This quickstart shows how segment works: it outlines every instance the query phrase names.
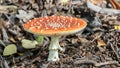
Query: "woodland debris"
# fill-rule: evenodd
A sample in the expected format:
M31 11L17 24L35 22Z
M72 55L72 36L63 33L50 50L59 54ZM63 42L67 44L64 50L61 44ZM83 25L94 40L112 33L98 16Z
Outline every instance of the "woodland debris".
M36 13L32 10L30 10L27 12L23 10L18 10L18 13L20 14L16 14L16 17L24 21L25 22L32 18L34 18L34 16Z
M109 0L109 1L115 10L116 9L120 9L120 2L119 4L117 0Z
M97 6L90 2L90 0L87 0L87 7L94 11L98 12L99 13L111 15L115 15L120 14L120 10L114 9L102 8L98 6Z
M86 60L80 60L73 62L76 64L93 64L94 66L98 66L99 67L104 65L117 64L119 63L116 61L111 61L101 62L99 63L93 60L88 60L84 59Z
M11 5L7 6L3 5L0 5L0 13L9 13L9 11L13 11L13 13L17 13L16 12L18 8L17 6Z
M15 44L10 44L6 46L3 52L3 56L13 55L13 54L17 53L17 48Z

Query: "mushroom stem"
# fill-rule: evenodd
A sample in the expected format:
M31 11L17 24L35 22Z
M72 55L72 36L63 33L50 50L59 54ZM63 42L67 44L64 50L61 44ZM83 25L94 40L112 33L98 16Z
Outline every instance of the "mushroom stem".
M49 52L48 61L59 61L58 50L64 51L63 50L60 46L59 43L59 36L53 36L52 35L50 44L49 48Z

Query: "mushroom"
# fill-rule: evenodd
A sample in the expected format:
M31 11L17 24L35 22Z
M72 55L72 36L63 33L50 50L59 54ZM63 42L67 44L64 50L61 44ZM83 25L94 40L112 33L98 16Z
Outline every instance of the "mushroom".
M48 61L59 61L58 50L62 50L61 51L63 50L61 46L59 44L59 37L63 35L67 35L72 34L78 32L82 30L86 27L87 24L84 20L75 18L74 17L64 16L46 16L44 17L36 18L32 20L30 20L26 23L23 25L23 28L27 31L34 34L46 36L50 36L51 38L51 40L49 48L49 52Z

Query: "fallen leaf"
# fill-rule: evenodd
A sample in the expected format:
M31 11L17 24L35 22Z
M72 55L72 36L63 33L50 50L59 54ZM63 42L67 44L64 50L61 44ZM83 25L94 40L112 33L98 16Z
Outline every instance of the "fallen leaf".
M6 56L11 55L17 53L17 48L15 44L11 44L7 46L6 46L3 52L3 56Z
M9 40L14 43L17 41L12 37L9 37Z
M92 3L99 6L107 2L104 0L91 0Z
M68 44L67 43L66 41L62 41L60 44L60 46L64 47Z
M86 38L83 38L81 37L79 38L82 43L89 42Z
M0 13L10 13L8 12L12 10L14 14L15 12L16 14L16 12L18 8L17 6L11 5L8 6L4 5L0 5Z
M98 46L106 46L105 42L103 40L99 39L97 39Z
M78 39L76 38L72 38L71 41L72 45L73 44L77 43Z
M66 3L70 0L60 0L60 3Z
M38 44L37 41L33 41L25 39L22 39L22 42L21 40L23 48L27 49L31 49L36 47L36 44Z
M31 10L30 10L27 12L23 10L18 10L19 15L18 13L16 16L16 17L21 19L25 22L30 19L35 17L33 16L37 13L35 12Z
M114 29L119 30L120 30L120 25L114 25Z

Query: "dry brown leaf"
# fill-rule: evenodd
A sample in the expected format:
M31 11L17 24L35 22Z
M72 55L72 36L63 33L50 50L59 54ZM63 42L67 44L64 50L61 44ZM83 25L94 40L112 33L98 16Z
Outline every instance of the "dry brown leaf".
M83 38L81 37L79 38L82 43L89 42L86 38Z
M76 38L72 38L71 43L73 44L77 43L78 39Z
M0 5L0 13L9 13L10 9L11 11L12 9L13 13L16 13L17 9L18 9L17 6L11 5L8 6L4 5Z
M91 2L95 5L103 7L106 7L102 5L106 4L106 1L104 0L91 0Z
M66 3L70 0L60 0L60 3Z
M114 29L119 30L120 30L120 25L114 25Z
M60 43L60 46L65 47L65 45L68 45L66 43L68 42L64 41Z
M105 42L99 38L100 39L97 39L98 46L106 46Z
M10 41L15 43L16 41L13 37L9 37L9 39Z
M100 2L104 2L106 0L91 0L92 3L96 5L100 3Z
M36 15L36 12L32 10L28 10L28 12L23 10L18 10L18 13L20 14L16 14L16 17L24 21L25 22L32 18L34 18L34 15Z

